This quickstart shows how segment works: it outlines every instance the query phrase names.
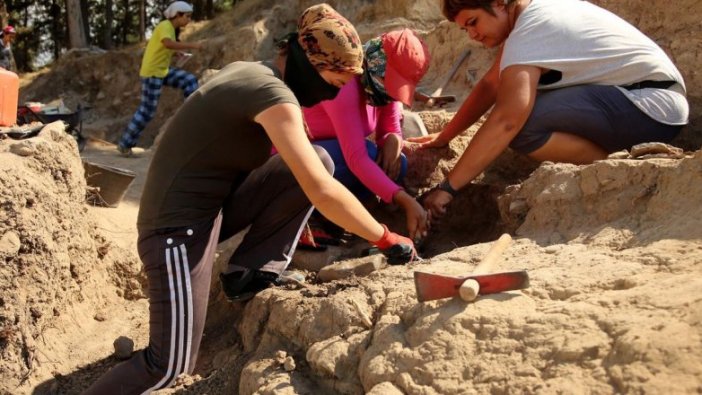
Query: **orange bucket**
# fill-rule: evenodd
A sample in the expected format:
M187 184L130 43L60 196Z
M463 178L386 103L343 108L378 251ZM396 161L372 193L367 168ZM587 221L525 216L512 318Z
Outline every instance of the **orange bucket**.
M19 79L18 75L10 71L0 68L0 126L13 126L16 122L18 105L19 91Z

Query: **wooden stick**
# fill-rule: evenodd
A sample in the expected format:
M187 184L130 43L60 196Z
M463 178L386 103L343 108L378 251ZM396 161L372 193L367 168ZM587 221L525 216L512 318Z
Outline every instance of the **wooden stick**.
M433 107L435 103L435 97L441 96L441 95L452 79L463 62L467 59L471 52L470 49L465 49L459 56L458 60L454 64L450 70L446 78L440 86L432 93L428 99L425 104L429 107Z
M474 268L472 275L479 275L489 273L496 262L501 255L511 243L512 239L510 235L505 233L501 235L498 239L492 246L481 262ZM468 279L463 283L459 289L459 296L465 301L469 302L474 300L479 293L480 287L477 281L473 279Z

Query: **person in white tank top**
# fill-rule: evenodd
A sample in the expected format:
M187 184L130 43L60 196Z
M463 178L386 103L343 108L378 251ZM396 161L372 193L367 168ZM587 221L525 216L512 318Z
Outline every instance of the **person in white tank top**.
M453 118L439 133L407 140L421 148L442 147L477 121L492 108L486 120L472 139L456 165L441 183L424 197L424 205L435 218L440 218L459 189L470 183L508 147L537 160L583 164L606 158L608 154L647 141L670 142L688 121L689 111L683 78L664 51L650 39L630 24L612 13L585 1L570 0L442 0L443 14L469 34L470 38L489 48L500 48L493 65L476 85Z

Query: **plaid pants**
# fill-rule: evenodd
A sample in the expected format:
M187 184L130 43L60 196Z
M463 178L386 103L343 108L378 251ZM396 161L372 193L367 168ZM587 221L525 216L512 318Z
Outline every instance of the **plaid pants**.
M119 142L120 146L127 148L134 147L146 126L151 120L155 114L160 97L163 85L179 88L183 91L185 99L198 88L198 82L195 76L183 70L175 68L170 68L168 74L163 78L150 77L141 79L141 100L140 105L123 134Z

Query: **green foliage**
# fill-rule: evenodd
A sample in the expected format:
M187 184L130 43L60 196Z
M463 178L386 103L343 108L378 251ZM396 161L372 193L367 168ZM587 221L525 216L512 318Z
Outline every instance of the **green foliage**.
M66 0L0 0L5 6L8 22L19 30L13 46L13 52L20 72L29 72L58 58L69 49L66 7ZM91 46L107 49L113 49L134 44L140 41L140 23L139 12L141 3L145 3L145 24L144 29L147 35L157 23L163 19L162 11L174 0L81 0L81 4L84 9L83 15L87 16L88 40ZM195 7L194 19L198 20L209 19L217 13L230 9L238 0L190 0ZM111 16L107 9L111 2Z

